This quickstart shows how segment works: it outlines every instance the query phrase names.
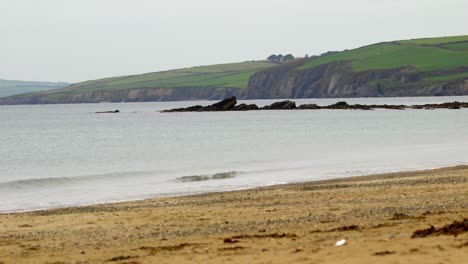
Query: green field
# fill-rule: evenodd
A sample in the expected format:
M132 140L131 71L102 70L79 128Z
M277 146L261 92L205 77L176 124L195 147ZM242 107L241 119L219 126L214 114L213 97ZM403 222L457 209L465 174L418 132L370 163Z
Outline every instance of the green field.
M204 66L144 74L128 76L109 78L79 83L67 87L62 91L85 92L100 90L128 89L135 88L166 88L189 87L224 87L239 88L243 89L247 87L250 76L256 72L276 65L276 64L260 61Z
M4 80L0 79L0 97L4 97L18 94L43 91L54 89L58 89L66 86L69 84L63 83L39 82L18 81L8 80Z
M468 41L464 41L466 42L453 43L449 44L444 44L443 47L445 47L449 49L458 50L468 50Z
M431 38L424 38L420 39L406 40L400 41L400 43L405 44L429 45L437 45L446 43L459 42L464 41L468 41L468 35L463 35L465 36L451 36L447 37Z
M427 39L404 41L383 43L346 51L311 59L299 68L301 70L310 69L327 63L339 61L351 61L353 70L358 71L362 71L380 69L391 69L400 68L408 66L414 66L420 71L426 71L445 70L464 66L468 66L468 50L460 49L468 44L464 42L453 44L445 44L451 41L461 41L468 40L468 36L461 36L459 37L452 37L432 39Z

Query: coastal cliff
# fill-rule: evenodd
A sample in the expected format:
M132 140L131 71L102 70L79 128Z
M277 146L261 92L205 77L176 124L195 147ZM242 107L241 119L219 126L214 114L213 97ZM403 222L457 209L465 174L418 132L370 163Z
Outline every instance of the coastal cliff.
M133 89L111 90L94 91L74 93L47 93L47 92L31 94L23 94L2 98L0 98L0 104L57 104L80 103L122 102L143 102L166 101L201 100L218 100L232 96L242 96L242 90L233 88L226 88L222 89L214 87L184 87L182 88L141 88Z
M327 98L380 97L415 96L443 96L468 95L468 78L460 80L452 80L441 82L425 81L433 75L440 74L440 72L429 73L431 72L419 73L415 67L409 66L396 69L359 71L353 71L351 62L343 62L339 61L321 65L308 70L297 70L299 62L295 64L285 65L256 73L250 78L248 89L244 95L244 99L258 99L269 98L273 99L284 98ZM467 72L468 67L455 68L443 74L453 74Z

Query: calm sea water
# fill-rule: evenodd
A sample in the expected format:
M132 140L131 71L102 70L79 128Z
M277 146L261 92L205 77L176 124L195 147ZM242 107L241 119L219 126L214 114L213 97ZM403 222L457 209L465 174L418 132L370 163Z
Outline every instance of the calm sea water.
M405 170L422 169L468 163L468 110L415 110L395 111L389 110L359 111L327 110L190 113L158 113L159 110L213 102L166 102L159 103L91 104L65 105L0 106L0 212L7 212L138 199L162 196L239 189L273 184ZM431 97L418 98L347 99L349 103L415 104L454 101L468 101L468 97ZM312 99L295 101L299 103L331 104L340 100L334 99ZM97 114L93 112L120 109L120 114ZM248 101L260 105L270 104L272 100Z

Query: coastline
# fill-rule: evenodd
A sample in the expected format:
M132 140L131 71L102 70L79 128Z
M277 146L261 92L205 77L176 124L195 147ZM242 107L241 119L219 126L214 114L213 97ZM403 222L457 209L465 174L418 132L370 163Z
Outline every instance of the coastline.
M411 235L415 230L427 228L431 225L438 227L468 218L468 165L438 169L380 174L268 186L236 191L219 192L86 206L7 214L0 215L0 263L21 262L43 263L48 262L58 262L69 263L74 261L130 263L173 262L271 262L276 263L288 261L334 263L346 258L348 263L394 262L398 260L426 263L450 262L455 263L467 258L468 236L466 232L457 236L439 236L411 239ZM335 243L342 239L346 240L345 246L337 247Z
M45 211L95 206L100 206L144 201L151 200L173 198L189 196L195 196L214 193L222 193L231 192L252 190L272 187L276 187L300 184L323 183L331 182L337 180L354 179L362 177L368 178L375 177L388 177L393 174L431 171L443 169L449 169L467 166L463 163L453 163L434 166L428 168L422 167L418 167L395 169L363 173L357 173L349 177L349 172L343 172L342 174L348 173L348 176L335 176L337 175L342 175L338 173L334 176L331 176L314 179L298 180L300 181L280 182L273 183L227 188L223 188L218 190L200 191L172 192L166 193L152 194L130 198L126 198L111 200L98 201L94 203L69 204L53 206L48 206L25 209L17 209L9 211L0 211L0 216L5 215L25 213Z

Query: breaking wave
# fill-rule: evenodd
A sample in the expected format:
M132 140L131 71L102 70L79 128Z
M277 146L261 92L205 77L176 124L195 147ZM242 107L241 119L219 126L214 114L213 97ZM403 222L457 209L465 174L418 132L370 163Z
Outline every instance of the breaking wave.
M201 181L214 180L223 179L234 178L241 173L237 171L232 171L230 172L225 172L212 174L204 175L200 175L184 176L176 179L179 181L182 182L194 182Z

